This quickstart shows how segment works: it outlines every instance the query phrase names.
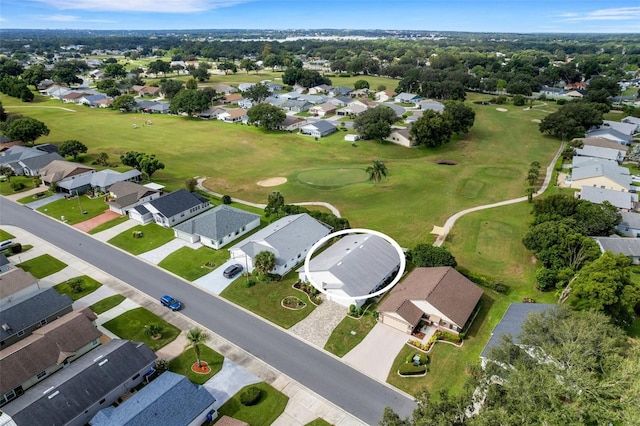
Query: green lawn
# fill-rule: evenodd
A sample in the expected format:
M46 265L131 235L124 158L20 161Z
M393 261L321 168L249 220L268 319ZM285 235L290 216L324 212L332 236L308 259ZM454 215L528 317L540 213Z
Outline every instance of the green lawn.
M318 418L306 424L305 426L331 426L332 424L321 418Z
M333 331L325 345L324 349L340 357L342 357L361 342L376 324L376 320L373 314L375 307L370 307L361 319L357 319L347 315Z
M266 426L271 424L283 413L288 401L288 397L264 382L248 386L258 387L262 393L261 398L257 404L252 406L244 406L239 401L239 395L246 387L241 390L218 409L219 418L226 415L248 423L253 426Z
M312 312L315 307L299 290L293 288L292 286L298 279L298 275L294 268L282 281L265 283L259 282L250 288L246 288L246 278L241 275L234 282L221 292L220 296L255 313L272 322L282 327L287 329L303 319ZM294 296L299 298L305 302L306 306L300 310L293 310L282 307L281 302L286 296Z
M161 246L171 241L174 237L174 231L170 228L165 228L153 223L144 226L139 225L123 232L109 240L109 243L126 251L132 254L137 255ZM140 238L134 238L133 233L140 231L144 235Z
M224 358L222 355L205 345L200 345L200 357L202 361L206 362L211 369L211 372L207 374L199 374L195 373L191 370L191 366L196 362L196 357L194 349L190 347L177 357L169 362L169 370L178 374L185 375L192 382L201 385L222 369Z
M87 233L91 235L92 235L97 233L111 228L122 223L126 222L130 218L127 216L121 216L104 223L92 229Z
M105 298L97 302L90 306L90 308L94 313L98 315L107 311L118 305L123 302L126 298L122 295L116 294Z
M64 282L54 286L54 288L58 293L62 294L66 294L74 301L79 299L91 293L99 288L102 284L90 277L85 275L76 277ZM81 291L75 293L69 283L74 280L78 280L82 281L81 287Z
M55 219L60 220L63 215L67 223L71 225L90 219L103 213L108 207L104 201L104 197L94 198L92 199L83 195L67 199L63 198L36 209L39 211Z
M0 195L11 195L17 193L26 191L35 188L39 184L39 180L32 177L20 176L12 176L9 182L7 179L0 180ZM12 188L12 183L20 183L25 186L17 191ZM3 103L4 103L4 98L1 98Z
M50 191L44 191L33 195L27 196L17 200L18 203L23 204L27 204L49 196L54 194Z
M141 307L130 310L115 318L103 324L105 328L113 333L120 338L145 343L154 351L156 351L176 339L180 333L180 330L144 308ZM156 325L162 328L161 338L155 341L145 333L145 326Z
M45 254L21 263L18 266L27 272L29 272L36 278L40 279L60 271L66 267L66 264L48 254Z
M183 247L175 251L161 261L158 265L189 281L193 281L209 273L229 259L229 251L224 249L217 250L202 246L196 250L189 247Z
M15 239L16 237L8 232L2 229L0 229L0 241L3 241L11 239Z

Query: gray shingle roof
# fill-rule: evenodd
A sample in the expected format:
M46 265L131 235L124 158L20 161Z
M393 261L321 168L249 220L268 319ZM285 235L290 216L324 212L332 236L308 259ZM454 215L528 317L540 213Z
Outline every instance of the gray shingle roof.
M572 169L572 181L601 176L605 177L620 185L628 188L631 184L631 177L628 173L628 169L618 166L614 162L602 161L598 163L592 163L575 168ZM623 174L625 170L628 174Z
M617 236L613 237L594 237L600 246L602 251L610 251L615 254L622 254L626 256L639 257L640 255L640 238L627 238Z
M622 220L619 226L622 227L627 227L636 229L640 229L640 214L632 212L621 212Z
M557 305L549 304L523 303L511 303L500 321L493 330L490 338L480 356L482 358L487 358L493 348L499 345L503 337L509 335L515 338L517 344L517 336L521 333L523 323L531 313L541 312L555 307Z
M630 209L633 207L633 202L637 199L637 195L631 193L590 186L582 186L580 194L580 198L597 204L601 204L605 201L607 201L617 208Z
M208 201L197 193L191 193L183 189L167 194L157 199L147 202L165 216L168 218L190 209Z
M392 272L398 268L400 264L399 254L394 247L382 238L371 234L351 234L344 237L327 249L312 259L309 266L310 272L327 271L334 275L343 285L340 289L350 296L360 296L368 294Z
M215 402L215 398L203 387L193 384L184 376L170 372L165 372L117 407L107 407L96 414L90 422L94 426L126 425L131 426L147 426L161 423L168 425L185 425L189 424L204 411Z
M621 151L613 149L588 145L586 145L582 148L576 148L575 153L580 156L593 157L597 158L601 158L609 160L618 160L621 156Z
M3 407L2 410L11 416L18 425L62 425L81 415L94 404L116 389L122 389L124 394L130 387L122 385L130 383L133 376L148 366L152 366L157 356L145 344L115 339L96 349L44 380L21 396Z
M251 213L232 207L224 205L219 205L217 207L175 226L174 229L191 234L198 235L215 240L218 240L238 230L259 218L259 215Z
M313 127L322 133L329 131L335 130L336 126L325 120L320 120L315 122L307 125L304 127Z
M6 330L0 326L0 340L4 340L20 331L25 329L54 314L71 306L73 302L67 295L60 294L53 288L43 289L27 299L22 299L16 302L5 305L0 311L0 325L8 324L11 328Z
M251 257L255 256L259 251L268 250L275 253L277 265L284 265L293 257L302 252L319 240L330 233L330 229L307 214L303 213L284 217L264 228L245 240L234 246L230 249L239 249Z

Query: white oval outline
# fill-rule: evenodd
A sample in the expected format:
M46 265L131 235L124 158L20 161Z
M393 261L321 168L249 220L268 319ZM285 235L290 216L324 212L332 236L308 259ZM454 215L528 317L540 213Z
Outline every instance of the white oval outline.
M406 265L406 260L404 252L398 243L386 234L373 230L361 228L354 228L334 232L322 238L311 247L305 258L304 266L304 270L307 281L314 286L317 290L326 295L338 299L359 301L360 300L378 296L385 293L395 285L401 278L404 272ZM309 266L312 254L327 241L337 236L349 234L371 234L383 238L395 248L400 258L400 266L395 278L385 287L375 292L361 296L344 296L331 293L316 284L311 277Z

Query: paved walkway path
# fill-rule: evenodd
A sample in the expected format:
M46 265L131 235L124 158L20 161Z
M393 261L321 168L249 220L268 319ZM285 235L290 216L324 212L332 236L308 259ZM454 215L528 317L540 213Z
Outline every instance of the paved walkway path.
M332 301L325 300L304 319L300 321L290 328L289 331L316 346L323 349L326 343L334 329L342 320L346 315L347 309L344 307ZM310 303L304 293L300 293L298 297L306 303Z
M5 109L10 110L14 108L41 108L58 109L70 112L76 112L75 110L67 108L54 106L12 106Z
M109 287L102 285L98 289L91 293L77 300L73 304L73 309L75 310L82 309L86 307L90 306L103 299L111 296L117 293Z
M85 221L73 225L75 228L85 232L88 232L96 227L113 219L120 217L121 215L108 209L106 209L103 213L99 215Z
M41 185L37 187L30 190L20 192L4 196L7 199L14 201L24 198L28 196L37 194L43 192L47 191L49 189L45 185Z
M106 242L119 234L136 226L140 224L133 220L129 219L127 221L105 230L97 233L92 236L101 241Z
M324 207L328 209L337 217L341 217L339 210L334 206L328 203L324 202L317 202L307 202L293 203L293 205L306 206L320 206ZM202 177L197 179L197 185L200 190L221 198L224 195L210 190L204 187L202 183L208 178ZM255 203L235 198L230 198L235 202L247 205L261 209L265 209L266 204Z
M433 245L436 246L440 246L445 242L448 235L457 220L461 217L469 213L486 209L513 204L521 202L527 201L529 197L526 196L504 201L491 204L473 207L459 212L447 219L443 228L443 232L439 234ZM550 183L556 162L563 151L567 143L563 142L546 170L545 179L541 187L532 197L537 197L545 192Z

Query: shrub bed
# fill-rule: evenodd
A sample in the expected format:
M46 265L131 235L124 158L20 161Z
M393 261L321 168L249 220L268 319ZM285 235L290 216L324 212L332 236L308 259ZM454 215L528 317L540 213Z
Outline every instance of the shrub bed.
M411 376L424 375L427 371L427 366L422 364L420 365L415 365L411 363L406 363L401 365L397 373L402 376Z
M260 389L254 386L248 388L241 393L239 397L240 403L245 406L252 406L258 403L260 399L262 393Z

